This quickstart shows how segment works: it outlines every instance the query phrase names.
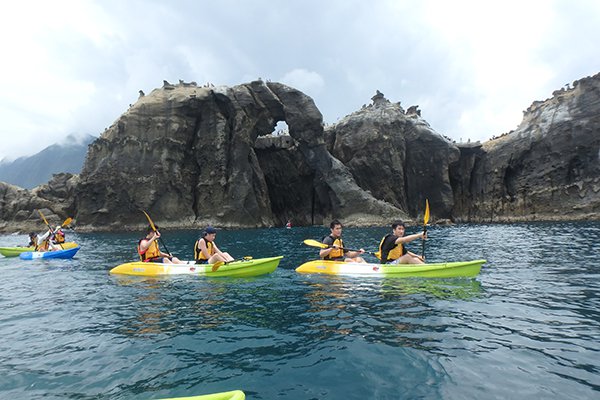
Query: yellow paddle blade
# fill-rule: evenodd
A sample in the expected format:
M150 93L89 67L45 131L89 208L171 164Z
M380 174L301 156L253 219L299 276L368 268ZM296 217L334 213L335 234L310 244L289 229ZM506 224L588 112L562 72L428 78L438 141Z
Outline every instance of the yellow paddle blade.
M142 210L148 220L149 223L154 232L158 231L157 230L153 222L148 214L143 210Z
M45 217L41 211L42 210L38 210L39 213L41 217L45 223L45 224L49 226L49 225Z
M63 227L67 226L72 222L72 218L70 217L68 217L62 224L61 226Z
M430 213L428 199L426 199L426 205L424 217L424 225L427 225L428 221L429 223Z
M312 247L316 247L324 249L328 248L329 246L325 244L312 239L307 239L303 241L304 244Z
M216 272L221 266L225 264L223 261L218 261L214 263L212 267L212 272Z

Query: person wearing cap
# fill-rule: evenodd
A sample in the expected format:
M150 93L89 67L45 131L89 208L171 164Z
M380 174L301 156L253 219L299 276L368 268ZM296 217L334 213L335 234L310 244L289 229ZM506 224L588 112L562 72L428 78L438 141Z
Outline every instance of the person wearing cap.
M382 239L379 246L379 251L375 254L380 260L382 264L424 264L424 258L406 249L405 244L413 241L417 239L426 239L427 236L425 231L416 234L405 236L405 225L402 221L398 220L391 223L392 233L385 236Z
M34 247L34 251L41 252L57 250L61 249L61 246L56 246L52 243L51 238L53 233L50 229L44 233L39 235L32 231L29 235L30 240L29 245Z
M217 230L213 226L208 226L202 233L202 235L196 242L194 246L194 256L197 264L213 264L219 261L225 262L234 261L233 257L226 252L221 252L215 242Z
M162 252L159 247L158 241L161 236L157 226L153 226L149 225L146 232L146 236L138 241L137 250L142 262L150 262L170 264L173 263L177 264L184 263L170 254Z

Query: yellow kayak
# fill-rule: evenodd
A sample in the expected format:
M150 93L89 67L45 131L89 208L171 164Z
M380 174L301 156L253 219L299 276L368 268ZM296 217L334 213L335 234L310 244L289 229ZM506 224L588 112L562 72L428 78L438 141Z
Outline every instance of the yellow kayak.
M379 264L315 260L303 264L295 270L300 273L312 273L336 275L369 275L391 277L428 277L437 278L460 277L474 277L478 275L482 266L487 260L478 260L459 262L436 263L415 265L401 264L402 265Z
M267 274L273 272L277 267L283 256L244 260L235 261L221 265L216 271L212 271L213 264L197 264L193 261L188 261L184 264L169 264L146 262L139 261L122 264L110 270L111 274L133 275L154 277L158 276L175 275L196 275L210 277L252 277Z
M239 390L233 390L235 391L224 392L211 394L194 396L188 397L180 397L176 398L160 399L163 400L245 400L245 393Z

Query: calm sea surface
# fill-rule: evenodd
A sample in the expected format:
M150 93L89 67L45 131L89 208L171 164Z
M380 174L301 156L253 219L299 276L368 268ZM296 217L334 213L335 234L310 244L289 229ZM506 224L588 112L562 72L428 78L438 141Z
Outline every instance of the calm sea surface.
M261 229L218 232L217 244L236 257L285 255L275 273L255 279L209 279L190 276L156 279L110 276L108 270L122 262L134 260L138 234L67 233L67 238L83 245L74 260L24 260L0 257L0 399L151 399L211 393L236 389L244 390L248 399L596 399L600 398L600 223L539 224L469 225L431 228L426 253L429 261L488 260L477 279L407 279L338 277L297 274L293 269L316 255L318 250L302 245L303 238L319 239L329 231L325 228ZM345 245L374 250L387 228L344 229ZM171 252L189 260L197 231L163 231L163 238ZM26 235L0 235L0 247L26 243ZM420 253L420 242L412 248Z

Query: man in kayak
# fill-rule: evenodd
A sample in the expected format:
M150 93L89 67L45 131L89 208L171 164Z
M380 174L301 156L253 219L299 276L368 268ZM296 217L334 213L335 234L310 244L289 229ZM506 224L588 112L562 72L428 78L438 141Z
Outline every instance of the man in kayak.
M161 251L158 244L158 239L162 236L158 230L158 226L153 227L149 225L148 227L146 236L139 241L137 249L141 259L144 262L150 262L170 264L173 263L177 264L184 263L172 255Z
M360 255L366 251L362 248L358 251L351 251L345 250L341 236L342 234L342 226L341 222L337 220L333 220L330 224L330 235L326 236L321 242L330 247L320 250L319 255L322 259L326 260L364 263L366 262Z
M39 235L32 231L29 235L30 240L29 245L34 247L34 251L39 252L43 252L63 249L59 246L55 246L51 240L53 232L50 229L43 234Z
M424 258L406 249L405 244L413 241L417 239L426 239L426 232L417 233L412 235L404 236L405 232L405 224L400 220L392 222L392 233L385 236L382 239L379 246L379 251L375 254L381 261L382 264L424 264Z
M202 233L201 237L196 242L194 246L194 255L197 264L213 264L218 261L227 262L234 261L233 257L226 252L221 252L215 242L217 231L214 227L208 226Z

